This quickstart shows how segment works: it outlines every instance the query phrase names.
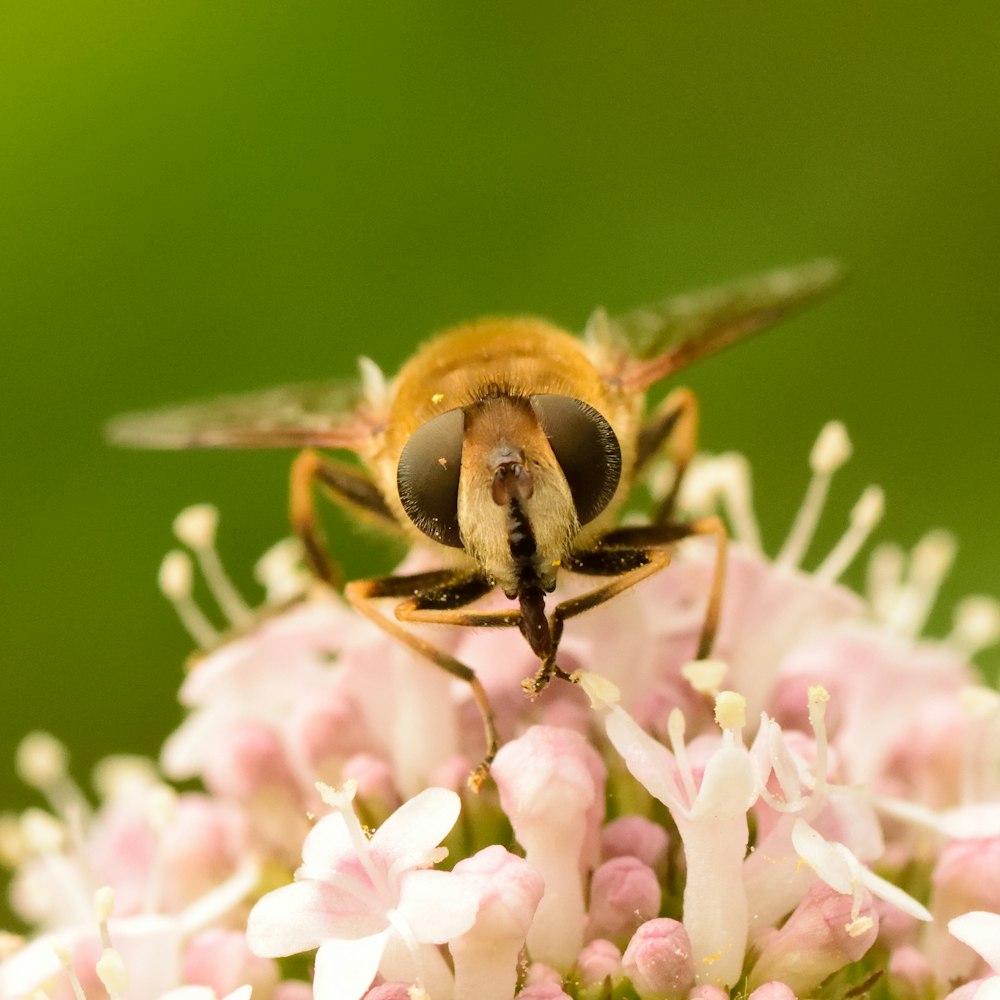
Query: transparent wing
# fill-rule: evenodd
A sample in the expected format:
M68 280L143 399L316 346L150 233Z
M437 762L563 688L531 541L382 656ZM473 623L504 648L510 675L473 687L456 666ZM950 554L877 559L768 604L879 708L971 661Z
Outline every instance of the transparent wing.
M801 265L770 271L728 284L674 297L656 305L641 308L617 317L609 317L600 309L590 318L585 335L587 341L618 359L621 370L614 374L631 388L642 388L775 323L833 289L843 280L844 268L832 259L819 259Z
M361 380L299 383L250 393L224 396L146 412L127 413L113 419L106 428L109 442L128 447L174 449L199 448L254 448L295 447L360 448L378 428L378 418L366 400Z

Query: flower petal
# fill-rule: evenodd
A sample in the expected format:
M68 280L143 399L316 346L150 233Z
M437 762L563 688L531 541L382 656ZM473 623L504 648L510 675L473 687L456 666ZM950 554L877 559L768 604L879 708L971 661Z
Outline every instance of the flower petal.
M309 832L305 839L302 850L303 864L311 869L331 869L338 858L355 853L344 817L338 811L322 817Z
M439 845L457 821L461 806L460 798L455 792L444 788L428 788L406 802L382 823L372 838L372 848L392 860L394 868L398 870L424 863L429 852Z
M961 915L948 922L948 929L953 936L976 951L991 967L995 972L1000 973L1000 914L983 911L973 911Z
M332 938L347 938L352 943L381 931L385 926L385 914L368 912L346 893L330 884L313 880L303 880L283 887L262 897L252 909L248 919L247 938L250 949L259 957L282 957L313 949Z
M474 924L479 904L480 894L469 880L462 879L452 873L433 870L410 871L401 882L400 903L397 909L398 915L408 923L416 940L423 943L444 943L467 931Z
M382 933L352 941L340 940L329 940L322 945L316 955L314 982L314 1000L359 1000L374 979L386 945L387 933Z
M609 712L605 724L608 737L624 760L630 772L651 794L673 810L686 811L686 805L669 776L676 771L673 755L662 745L650 736L623 710L615 706Z
M791 837L795 849L825 883L841 894L851 894L853 890L853 880L850 867L839 849L839 845L827 841L803 820L799 819L795 822Z

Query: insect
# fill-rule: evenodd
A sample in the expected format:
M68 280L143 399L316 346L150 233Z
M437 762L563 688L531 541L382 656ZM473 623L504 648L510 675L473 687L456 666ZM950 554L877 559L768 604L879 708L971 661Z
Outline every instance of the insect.
M322 539L314 501L317 489L336 502L412 540L431 544L440 559L440 570L347 582L344 596L362 615L413 650L469 684L483 719L487 751L472 784L481 782L498 747L488 697L472 668L406 628L408 622L518 628L541 664L523 686L534 696L555 676L567 678L556 662L563 624L666 567L677 541L699 534L717 539L715 567L696 659L710 653L723 591L726 531L717 517L682 524L674 517L678 490L695 449L698 411L691 391L677 388L645 416L645 390L690 364L770 325L830 289L841 277L837 263L819 260L676 298L614 318L595 311L581 339L535 318L482 319L440 334L422 346L389 383L363 358L361 378L353 382L314 382L119 417L110 424L109 437L116 444L149 448L299 448L291 473L290 518L314 574L334 585L340 581ZM615 519L631 488L656 456L667 452L675 465L674 485L643 526L616 526ZM546 602L563 570L596 578L594 588L547 608ZM515 603L505 610L476 610L470 606L498 587ZM361 464L332 460L317 449L354 452ZM395 599L394 615L385 614L380 599Z

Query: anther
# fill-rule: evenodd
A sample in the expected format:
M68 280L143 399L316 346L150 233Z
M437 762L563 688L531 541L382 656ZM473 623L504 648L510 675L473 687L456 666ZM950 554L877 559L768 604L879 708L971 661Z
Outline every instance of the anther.
M210 648L218 642L219 634L192 597L193 572L190 557L182 551L176 550L167 553L161 565L158 576L158 580L161 591L173 605L183 625L197 645L204 649Z
M218 521L218 511L212 504L197 504L182 510L175 519L173 525L176 536L194 552L209 588L222 611L235 626L246 625L252 618L252 612L226 573L219 559L215 544Z
M810 463L813 473L803 501L787 539L775 562L779 565L790 567L798 567L813 537L816 526L823 510L833 473L851 456L851 445L843 424L834 420L824 426L811 452Z
M296 538L285 538L274 545L259 558L254 568L254 578L265 588L267 604L282 605L300 597L308 588L312 576L304 568L302 543Z
M966 656L971 657L980 651L993 645L1000 641L1000 601L989 595L974 595L965 598L959 602L954 611L952 632L946 641Z
M883 516L884 510L884 492L880 487L872 485L866 488L851 511L849 528L816 570L815 576L824 582L831 583L836 581L849 566Z

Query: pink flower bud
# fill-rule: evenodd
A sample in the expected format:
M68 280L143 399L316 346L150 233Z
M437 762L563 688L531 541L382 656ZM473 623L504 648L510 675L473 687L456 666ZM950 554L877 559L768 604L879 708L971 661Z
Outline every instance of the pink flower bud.
M534 958L562 969L569 968L582 946L585 916L581 867L586 844L596 842L603 806L605 768L596 751L576 732L535 725L522 736L501 748L491 769L499 791L501 805L511 821L517 839L525 849L526 859L544 878L545 892L528 936L528 950Z
M586 934L587 938L605 937L624 945L631 937L639 925L655 917L659 912L662 896L658 880L654 871L635 856L615 857L601 865L594 873L591 885L590 905Z
M287 980L280 983L272 994L272 1000L313 1000L314 995L312 983L301 980Z
M363 1000L410 1000L410 988L411 984L403 982L386 982L375 987L365 994Z
M264 994L271 993L279 979L277 964L273 960L260 958L250 953L244 932L214 928L201 932L191 940L183 957L183 978L186 983L210 986L218 997L223 997L240 986L248 983Z
M603 983L610 976L612 980L616 980L622 975L621 952L613 942L600 938L589 941L581 951L575 963L576 975L582 985L587 986Z
M286 759L285 752L277 733L267 725L253 722L243 722L230 727L214 748L205 765L204 781L212 791L225 797L247 798L263 788L297 788L297 783Z
M780 930L767 938L749 978L750 989L772 981L784 982L797 996L810 995L823 980L844 966L860 959L875 941L878 931L878 915L870 893L862 889L863 904L856 915L852 914L853 896L839 893L822 881L816 881L810 888L805 897Z
M889 969L890 992L893 997L898 997L902 1000L916 1000L933 995L934 978L933 971L927 958L914 946L904 946L894 950L890 958Z
M688 1000L729 1000L729 992L712 983L704 983L695 987L688 995Z
M966 912L979 910L1000 912L1000 837L973 840L953 840L943 848L933 874L933 886L930 908L935 919L928 932L928 952L938 980L947 981L973 976L980 967L979 957L970 949L947 932L948 920Z
M542 877L524 860L510 853L498 845L492 845L456 865L453 872L477 892L480 899L474 926L449 944L455 967L455 992L457 997L474 997L478 1000L509 1000L516 986L519 956L544 888Z
M369 753L361 753L353 756L344 762L341 777L341 783L351 780L357 782L357 798L371 808L373 804L379 812L390 813L401 805L400 795L395 785L391 767L384 758Z
M670 918L657 918L640 925L626 949L622 961L623 970L641 997L651 1000L682 1000L694 986L695 976L688 936L682 924Z
M540 983L527 986L518 994L516 1000L572 1000L559 985L551 983Z
M668 834L661 826L642 816L630 815L617 818L605 826L601 836L602 856L603 860L629 855L637 858L652 869L657 869L665 857L669 842Z
M763 984L755 989L750 995L748 1000L796 1000L795 994L787 984L775 981L771 981Z

